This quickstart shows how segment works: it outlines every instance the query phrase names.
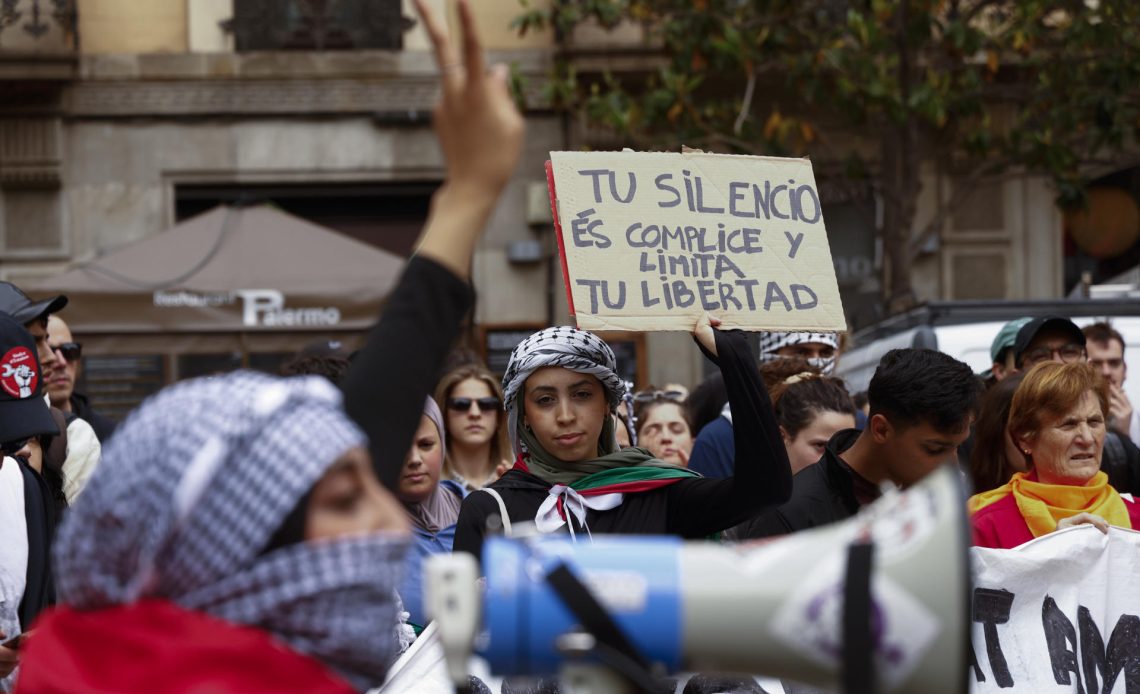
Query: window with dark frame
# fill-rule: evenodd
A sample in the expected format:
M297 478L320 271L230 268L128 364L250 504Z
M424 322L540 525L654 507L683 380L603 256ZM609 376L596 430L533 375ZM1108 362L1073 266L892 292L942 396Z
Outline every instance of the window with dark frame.
M236 51L324 51L374 49L401 50L403 46L403 33L415 23L401 13L401 0L234 0L234 16L224 27L233 32Z

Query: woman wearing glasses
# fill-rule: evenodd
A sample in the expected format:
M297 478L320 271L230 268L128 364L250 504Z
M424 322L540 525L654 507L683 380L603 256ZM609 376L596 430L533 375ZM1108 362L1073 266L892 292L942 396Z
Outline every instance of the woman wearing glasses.
M690 416L683 404L686 393L668 386L666 390L649 389L636 393L633 398L639 446L644 448L660 460L686 468L693 445L693 436Z
M509 465L505 420L502 410L502 392L499 383L487 369L476 363L456 368L443 377L436 388L435 400L444 412L448 449L443 464L443 477L457 482L469 491L479 489L496 480Z
M598 533L672 534L687 538L703 538L731 527L790 497L792 475L777 423L744 334L714 330L719 321L704 314L692 331L704 354L720 367L738 426L734 427L736 457L735 474L727 479L709 480L683 467L656 458L644 448L618 448L613 415L626 390L611 349L597 335L570 327L548 328L530 336L515 348L503 380L507 423L517 457L513 467L494 484L465 498L457 524L454 548L480 557L488 519L499 518L508 534L513 523L533 522L540 533L566 532L575 538Z

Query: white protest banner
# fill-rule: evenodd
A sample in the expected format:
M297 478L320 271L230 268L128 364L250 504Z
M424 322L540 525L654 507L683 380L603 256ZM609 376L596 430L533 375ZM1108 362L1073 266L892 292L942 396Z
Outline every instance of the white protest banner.
M1113 527L1106 536L1088 524L1045 535L1014 550L972 548L974 573L971 681L973 692L1076 692L1082 694L1140 694L1140 532Z
M725 328L819 331L844 331L846 326L813 171L809 159L691 153L622 152L552 152L547 167L571 312L580 328L603 330L691 330L698 316L706 310L722 320Z

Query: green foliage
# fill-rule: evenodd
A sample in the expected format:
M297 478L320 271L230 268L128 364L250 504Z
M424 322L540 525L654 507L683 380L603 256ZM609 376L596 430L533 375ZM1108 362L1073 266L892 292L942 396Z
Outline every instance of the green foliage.
M919 187L907 179L919 161L953 161L956 169L989 176L1010 167L1046 172L1055 179L1062 204L1079 203L1089 164L1112 166L1136 143L1140 117L1140 3L1135 0L560 0L548 12L531 9L525 7L515 25L520 32L553 26L565 37L584 21L612 28L624 19L643 23L663 65L652 74L579 74L567 67L575 58L569 50L548 91L559 106L577 110L637 146L676 149L682 144L723 152L803 155L836 163L843 172L874 173L886 200L905 206L897 224L910 224ZM881 163L896 156L909 165L891 172ZM869 151L880 166L858 161Z

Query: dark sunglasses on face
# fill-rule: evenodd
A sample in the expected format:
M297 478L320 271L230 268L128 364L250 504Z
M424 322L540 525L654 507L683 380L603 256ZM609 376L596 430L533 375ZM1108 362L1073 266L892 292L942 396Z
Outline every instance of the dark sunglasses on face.
M30 438L25 438L8 442L0 443L0 455L12 457L25 446Z
M658 390L647 390L638 392L633 395L634 401L642 403L660 400L665 400L671 402L680 402L684 400L685 396L684 392L673 390L664 391Z
M491 396L474 399L465 397L448 398L447 405L450 410L457 412L466 412L470 410L472 403L475 403L480 412L496 411L501 408L501 402L499 398Z
M81 343L75 342L65 342L53 347L53 351L58 352L63 358L69 362L73 362L79 360L82 354L82 347Z

